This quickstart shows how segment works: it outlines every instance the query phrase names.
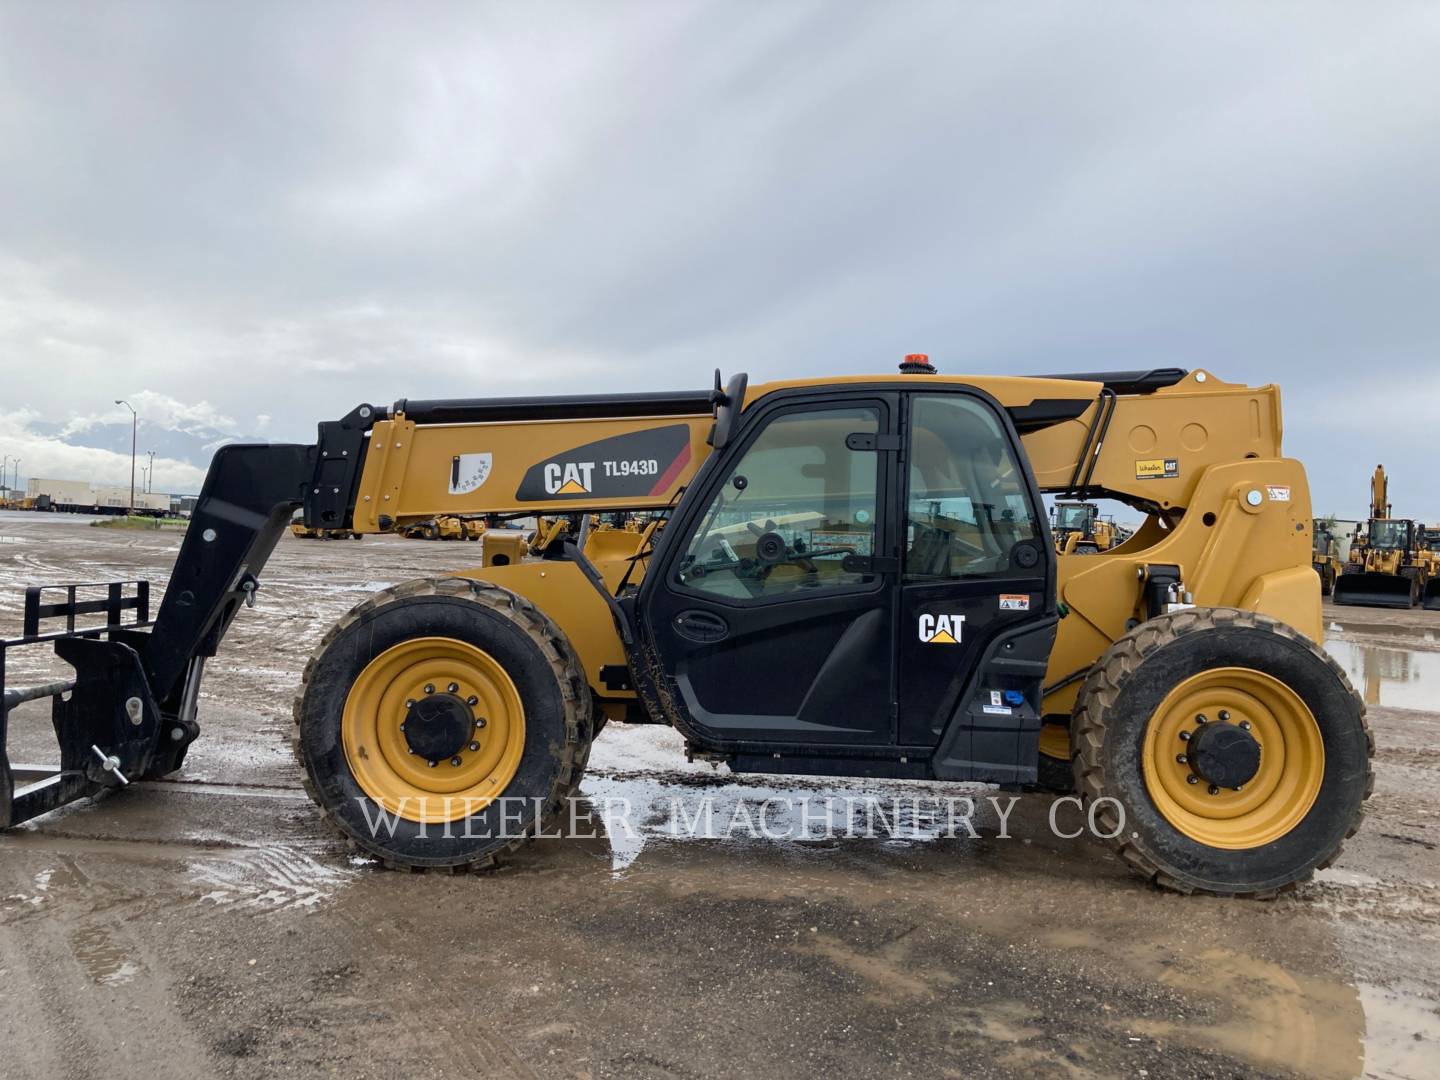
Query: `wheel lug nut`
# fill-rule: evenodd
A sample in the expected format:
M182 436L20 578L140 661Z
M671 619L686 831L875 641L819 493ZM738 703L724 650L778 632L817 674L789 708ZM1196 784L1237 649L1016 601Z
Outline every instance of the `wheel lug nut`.
M1187 783L1194 785L1199 782L1199 778L1195 774L1191 774L1187 776Z
M475 728L484 728L487 723L486 719L482 717L478 717L475 721Z
M472 752L480 750L480 743L473 741L469 744L469 748Z
M1188 758L1186 754L1182 753L1177 755L1176 756L1176 762L1180 764L1188 764Z
M406 731L406 723L402 721L399 726L399 729L402 733Z
M1210 784L1208 788L1208 793L1213 796L1218 794L1220 790L1218 786L1214 784Z
M1239 724L1240 728L1247 731L1251 730L1251 723L1247 720L1242 720Z
M1188 731L1180 731L1179 737L1181 741L1189 741L1193 735Z
M1208 722L1207 717L1203 714L1197 714L1196 718L1196 722L1203 725Z
M414 755L415 753L414 749L412 748L407 748L407 753L410 755Z
M432 694L435 692L435 688L433 684L426 684L423 691L427 694Z
M1220 710L1218 714L1219 720L1223 722L1230 720L1230 713L1226 710Z
M1237 793L1243 791L1243 784L1241 785L1236 785L1233 790Z
M478 704L479 698L474 695L470 695L467 699L467 704L472 707Z
M459 688L458 683L452 682L447 685L447 691L452 694L457 692Z
M415 699L407 699L405 704L406 710L412 709L415 705Z
M437 767L439 761L435 760L428 760L427 763L428 767L433 768Z
M462 758L458 755L451 758L450 762L452 766L459 767L462 763Z

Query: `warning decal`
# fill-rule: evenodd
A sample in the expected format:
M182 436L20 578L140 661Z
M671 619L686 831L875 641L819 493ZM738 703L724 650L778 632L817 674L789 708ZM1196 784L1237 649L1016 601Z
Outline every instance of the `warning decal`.
M1000 594L998 602L998 610L1028 611L1030 606L1030 598L1028 594Z

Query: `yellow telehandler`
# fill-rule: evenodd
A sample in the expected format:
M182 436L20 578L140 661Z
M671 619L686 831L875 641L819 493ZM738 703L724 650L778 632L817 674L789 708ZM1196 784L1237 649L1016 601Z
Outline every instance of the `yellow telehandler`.
M751 386L743 374L699 392L395 402L321 424L315 445L227 445L218 449L155 618L146 583L108 583L94 600L78 585L27 590L23 634L0 651L48 643L76 672L73 680L5 691L5 707L51 697L61 758L53 769L0 771L0 826L17 824L101 789L176 771L200 730L199 685L230 624L261 592L265 560L297 506L308 526L385 533L444 514L524 516L644 513L653 519L637 532L603 522L563 539L553 556L408 581L366 598L317 643L296 697L294 747L320 811L357 846L394 868L488 867L566 813L599 726L609 718L674 726L692 755L747 772L1035 785L1043 759L1064 765L1099 834L1145 879L1178 891L1269 897L1334 861L1371 791L1373 745L1361 700L1323 648L1319 583L1310 565L1312 508L1302 464L1281 454L1280 392L1177 369L1029 377L940 375L924 356L909 356L898 374L786 380ZM1041 495L1122 501L1147 518L1125 547L1102 558L1057 557Z

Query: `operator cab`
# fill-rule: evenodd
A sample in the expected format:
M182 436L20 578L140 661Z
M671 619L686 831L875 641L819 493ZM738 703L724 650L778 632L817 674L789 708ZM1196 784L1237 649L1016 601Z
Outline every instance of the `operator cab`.
M1409 551L1413 545L1413 522L1402 519L1376 519L1369 522L1368 545L1377 550L1388 550Z
M780 388L749 403L725 449L709 458L657 547L636 603L652 664L631 666L664 672L650 689L673 706L674 720L695 747L727 754L736 769L1024 781L1034 779L1040 686L1054 633L1054 554L1041 501L1013 424L1004 409L984 391L962 382L894 381Z

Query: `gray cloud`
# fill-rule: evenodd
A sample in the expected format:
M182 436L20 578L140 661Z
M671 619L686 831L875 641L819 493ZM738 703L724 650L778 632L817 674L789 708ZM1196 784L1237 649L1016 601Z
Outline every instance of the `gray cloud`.
M9 401L54 424L104 413L111 398L148 391L279 438L309 438L315 420L395 397L704 385L713 365L766 377L889 369L903 351L928 350L947 370L1006 373L1176 364L1285 387L1288 450L1308 463L1318 512L1363 513L1369 469L1384 460L1401 510L1440 521L1427 420L1440 414L1439 220L1434 195L1440 175L1440 11L1431 5L731 4L22 4L0 7L0 354Z

